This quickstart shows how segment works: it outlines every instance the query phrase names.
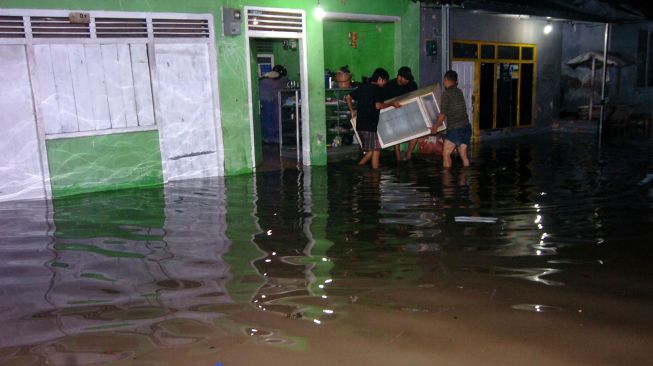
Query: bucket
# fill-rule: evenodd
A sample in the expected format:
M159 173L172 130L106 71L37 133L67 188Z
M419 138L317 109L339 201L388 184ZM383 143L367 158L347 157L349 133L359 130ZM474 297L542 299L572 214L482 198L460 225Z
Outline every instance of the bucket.
M351 78L352 78L350 73L338 72L336 74L336 81L339 88L351 88Z

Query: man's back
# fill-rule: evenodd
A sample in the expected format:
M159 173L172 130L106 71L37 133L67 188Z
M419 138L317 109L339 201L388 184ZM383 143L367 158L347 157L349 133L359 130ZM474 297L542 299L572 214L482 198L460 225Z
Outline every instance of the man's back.
M467 114L467 110L463 93L458 87L453 86L444 90L442 98L441 112L446 115L447 128L450 129L462 128L469 124L469 119Z
M382 102L384 99L383 89L377 85L371 83L362 85L357 89L351 93L352 98L357 101L357 130L362 131L367 131L376 132L379 118L379 111L376 107L376 102Z

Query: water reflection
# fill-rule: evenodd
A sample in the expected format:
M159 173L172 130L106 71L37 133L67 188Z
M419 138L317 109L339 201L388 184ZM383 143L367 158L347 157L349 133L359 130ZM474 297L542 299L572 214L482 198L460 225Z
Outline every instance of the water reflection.
M255 182L257 189L255 215L260 230L253 238L253 242L264 255L253 262L253 267L263 276L264 282L256 291L250 302L260 310L278 313L293 319L307 319L321 325L320 319L334 313L327 311L327 286L333 281L329 277L331 264L325 253L332 244L325 240L315 239L313 232L320 232L324 216L320 214L323 197L312 195L312 184L319 184L323 181L327 170L307 168L303 171L285 170L281 172L263 173L257 176Z
M374 172L344 162L324 168L291 169L248 176L174 183L160 189L132 190L84 195L47 202L3 203L0 213L0 362L66 365L115 362L171 348L196 352L201 346L210 353L216 346L249 343L266 347L303 348L308 341L278 322L261 319L281 319L312 328L343 327L353 310L382 308L403 313L442 316L454 308L422 299L438 299L445 289L486 291L508 309L544 312L579 308L573 303L540 300L549 291L591 291L581 279L589 272L646 273L651 257L649 241L652 232L653 203L647 187L640 184L650 164L650 145L634 144L628 156L617 147L601 167L595 164L591 147L553 136L552 140L537 140L485 145L477 151L473 168L441 171L439 162L421 158ZM456 222L455 216L498 217L497 223ZM423 291L392 299L382 296L388 289ZM621 294L623 282L612 280L601 291ZM498 288L515 288L516 296L495 297Z

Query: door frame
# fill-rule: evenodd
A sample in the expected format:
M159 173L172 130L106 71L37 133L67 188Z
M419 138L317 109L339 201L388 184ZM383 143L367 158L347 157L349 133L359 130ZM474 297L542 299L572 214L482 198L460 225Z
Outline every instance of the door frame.
M302 150L301 155L302 164L307 166L311 165L310 156L311 149L310 132L309 109L308 76L306 34L306 14L304 10L283 8L244 6L245 35L246 47L245 47L248 100L249 111L250 137L252 169L256 172L256 156L255 123L253 113L254 104L252 95L253 85L252 87L251 56L251 38L277 39L296 39L298 42L300 60L300 82L302 134L301 140ZM248 25L249 11L257 11L282 12L293 13L301 16L302 22L302 27L301 32L294 32L250 30Z
M537 118L536 97L537 73L537 44L480 41L469 40L452 40L450 46L453 51L453 43L472 44L477 45L477 56L474 58L452 57L452 62L459 61L466 61L475 62L474 93L473 99L474 101L473 111L474 109L473 135L476 140L480 135L480 72L482 63L492 63L496 64L503 63L514 63L519 64L519 80L517 98L518 98L517 113L517 118L518 124L512 128L523 128L534 127ZM533 64L533 72L531 114L531 122L526 125L522 125L520 120L521 94L521 73L523 64ZM498 56L498 50L499 46L506 46L519 47L519 55L518 59L500 59ZM496 125L497 113L497 93L496 66L494 69L494 86L493 117L492 129L497 129ZM494 59L482 58L481 49L482 45L489 45L494 46ZM532 60L526 60L522 58L522 47L533 48L533 53Z

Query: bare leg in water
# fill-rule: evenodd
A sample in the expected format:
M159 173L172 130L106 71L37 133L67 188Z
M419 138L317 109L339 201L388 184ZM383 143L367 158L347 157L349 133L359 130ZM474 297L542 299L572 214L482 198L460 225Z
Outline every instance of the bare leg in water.
M380 162L380 151L373 151L372 154L372 169L376 170L377 169L379 168Z
M418 139L413 139L415 140L411 140L409 143L408 149L406 153L406 160L410 160L412 157L412 153L414 150L418 142Z
M362 159L359 161L358 165L362 165L361 166L366 164L372 159L373 151L370 151L366 152Z
M456 146L453 142L450 141L445 139L442 158L443 158L443 168L450 168L452 165L452 160L451 155L453 152Z
M458 152L460 156L463 163L463 166L467 167L471 164L470 163L467 153L468 149L468 145L464 144L461 144L458 148Z
M380 151L370 151L365 154L365 156L359 161L358 165L363 166L361 165L366 165L367 163L371 161L371 165L372 169L378 169L380 164Z

